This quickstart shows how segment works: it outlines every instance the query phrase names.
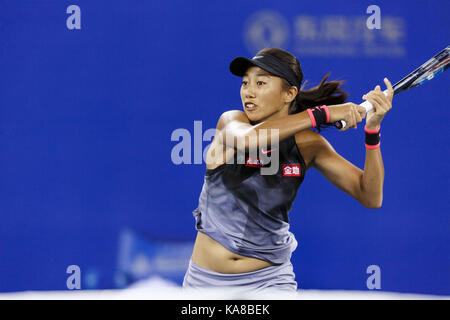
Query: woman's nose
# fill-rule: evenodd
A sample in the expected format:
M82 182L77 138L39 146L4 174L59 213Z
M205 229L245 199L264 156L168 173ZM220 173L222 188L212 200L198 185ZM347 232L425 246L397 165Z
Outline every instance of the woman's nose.
M246 97L251 98L255 97L255 92L253 87L254 86L248 85L244 92Z

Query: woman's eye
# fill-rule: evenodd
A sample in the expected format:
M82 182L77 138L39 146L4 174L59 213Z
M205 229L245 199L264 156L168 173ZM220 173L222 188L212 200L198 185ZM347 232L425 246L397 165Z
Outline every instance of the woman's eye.
M255 83L259 86L260 86L262 85L266 83L262 81L258 81ZM248 81L244 80L242 81L242 85L248 85Z

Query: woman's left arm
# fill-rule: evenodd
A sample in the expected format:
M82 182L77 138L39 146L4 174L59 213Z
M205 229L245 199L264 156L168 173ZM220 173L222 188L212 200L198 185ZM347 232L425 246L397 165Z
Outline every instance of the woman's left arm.
M384 168L380 147L373 149L366 148L366 153L364 171L358 168L338 154L323 136L319 136L315 145L314 159L312 165L317 169L331 182L340 189L350 195L367 208L377 208L381 207L383 196ZM388 95L386 96L382 93L379 85L362 98L372 103L373 109L367 113L366 122L366 128L370 130L374 130L378 128L385 115L392 107L393 88L387 79L384 80L388 90Z
M377 208L381 207L383 195L384 167L379 149L367 149L364 171L357 167L337 153L324 137L319 135L314 144L315 154L310 166L317 169L324 177L341 190L350 195L367 208Z

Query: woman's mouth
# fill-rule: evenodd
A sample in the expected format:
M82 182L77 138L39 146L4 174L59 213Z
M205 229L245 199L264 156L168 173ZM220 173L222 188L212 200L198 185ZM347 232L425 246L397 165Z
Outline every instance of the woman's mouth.
M246 110L251 111L255 110L257 107L254 103L248 102L247 101L244 105Z

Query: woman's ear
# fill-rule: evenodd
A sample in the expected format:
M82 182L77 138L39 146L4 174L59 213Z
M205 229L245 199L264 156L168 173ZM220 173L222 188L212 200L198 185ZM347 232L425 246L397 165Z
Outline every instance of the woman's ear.
M298 93L298 88L294 86L292 86L287 90L285 92L285 102L287 103L291 103L296 97Z

